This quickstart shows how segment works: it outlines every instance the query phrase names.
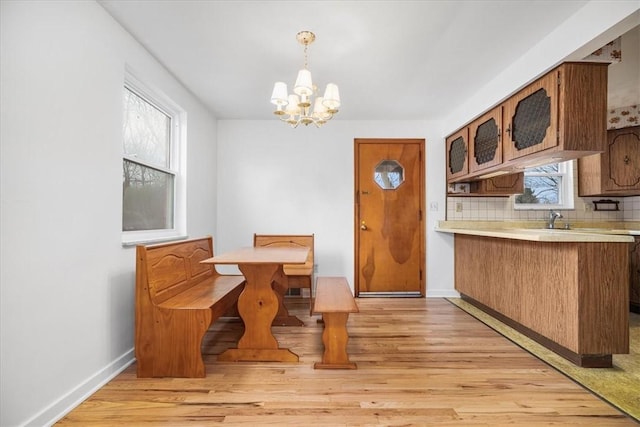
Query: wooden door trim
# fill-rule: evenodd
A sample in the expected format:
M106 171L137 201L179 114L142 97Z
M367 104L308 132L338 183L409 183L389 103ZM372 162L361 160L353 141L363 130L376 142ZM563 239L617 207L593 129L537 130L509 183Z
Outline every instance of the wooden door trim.
M425 139L413 138L355 138L354 141L354 244L354 293L356 297L360 295L359 270L360 272L359 242L360 238L359 227L360 210L359 199L359 146L366 144L418 144L420 157L419 178L419 205L421 213L419 226L420 244L420 260L422 273L420 277L420 287L421 297L426 297L426 234L425 230L426 214L425 208L426 190L426 164Z

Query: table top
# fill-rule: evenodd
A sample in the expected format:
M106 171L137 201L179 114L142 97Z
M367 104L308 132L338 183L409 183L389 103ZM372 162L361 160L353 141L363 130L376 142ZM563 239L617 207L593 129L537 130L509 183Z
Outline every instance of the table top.
M305 247L244 247L219 255L213 257L202 261L202 263L217 264L303 264L306 262L309 249Z

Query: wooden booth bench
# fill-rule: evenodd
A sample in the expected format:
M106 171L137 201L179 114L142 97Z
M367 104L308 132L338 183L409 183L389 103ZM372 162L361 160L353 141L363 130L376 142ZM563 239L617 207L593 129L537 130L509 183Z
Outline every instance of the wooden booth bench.
M147 246L138 245L136 256L136 300L135 351L138 377L205 377L206 373L201 351L202 340L207 330L214 321L236 307L238 298L244 287L244 276L219 274L211 264L202 264L201 261L213 256L213 237L202 238Z
M324 351L322 362L314 363L314 369L357 369L356 363L350 362L347 350L348 335L347 324L349 313L355 313L359 310L346 278L342 277L318 277L316 283L316 291L312 310L312 314L322 314L324 329L322 336Z

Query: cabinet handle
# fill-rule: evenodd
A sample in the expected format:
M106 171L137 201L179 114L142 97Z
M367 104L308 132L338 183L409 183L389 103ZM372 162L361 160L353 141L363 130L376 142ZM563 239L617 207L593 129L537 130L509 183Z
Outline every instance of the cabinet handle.
M511 134L511 130L510 126L512 125L508 125L508 126L505 131L510 137Z
M629 155L625 155L624 159L623 160L624 164L627 165L629 164L630 160L631 159L627 156Z

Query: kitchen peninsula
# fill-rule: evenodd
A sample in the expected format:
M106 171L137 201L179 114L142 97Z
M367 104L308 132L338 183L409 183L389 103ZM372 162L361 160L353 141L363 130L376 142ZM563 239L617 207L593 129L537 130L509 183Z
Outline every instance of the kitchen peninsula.
M629 293L629 243L634 241L632 230L620 230L616 233L599 232L592 230L569 230L537 228L507 228L503 223L489 224L458 221L442 221L436 231L454 234L455 252L455 287L464 299L579 366L586 367L612 367L612 354L623 354L629 351L628 323Z

